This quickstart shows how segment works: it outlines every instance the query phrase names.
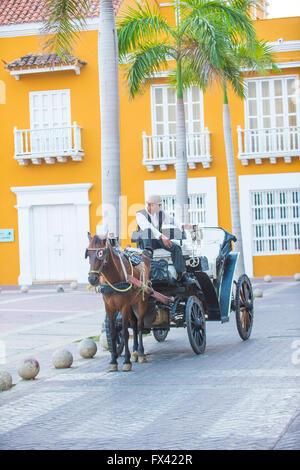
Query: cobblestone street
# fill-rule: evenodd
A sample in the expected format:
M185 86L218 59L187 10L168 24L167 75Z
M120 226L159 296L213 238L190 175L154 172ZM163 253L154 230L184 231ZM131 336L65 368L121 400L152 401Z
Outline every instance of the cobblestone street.
M145 337L145 348L148 360L146 364L134 363L132 372L107 373L109 354L102 351L98 343L98 352L94 359L84 360L79 355L73 342L74 363L70 369L56 370L51 365L51 359L45 348L39 353L38 347L34 353L36 358L48 364L34 381L18 381L11 390L0 394L0 449L201 449L300 449L300 333L299 284L290 278L284 281L275 281L269 284L256 280L254 287L263 288L263 298L255 299L255 318L251 338L244 343L239 337L233 313L229 323L207 323L207 345L205 354L197 356L192 352L185 329L172 329L164 343L157 343L153 336ZM83 294L80 307L84 311L83 300L92 302L91 311L96 311L95 296ZM49 332L49 317L44 328L40 319L40 332ZM8 370L12 360L0 366L0 370ZM103 317L103 311L99 318L99 327ZM99 334L99 329L95 328L94 335ZM79 299L80 294L71 294ZM122 357L119 363L121 369Z

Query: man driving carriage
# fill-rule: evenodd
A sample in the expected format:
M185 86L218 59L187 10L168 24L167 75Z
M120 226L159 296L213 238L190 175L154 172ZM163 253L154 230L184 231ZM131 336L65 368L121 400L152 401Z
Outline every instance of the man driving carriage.
M193 283L196 281L187 274L185 263L180 245L172 241L162 233L162 228L163 224L170 224L175 225L175 223L167 213L162 210L162 198L158 195L152 195L147 200L145 209L144 209L136 213L136 220L138 227L138 232L142 241L142 246L146 255L152 258L153 250L162 248L170 252L171 254L172 261L178 275L178 280L179 280L185 283Z

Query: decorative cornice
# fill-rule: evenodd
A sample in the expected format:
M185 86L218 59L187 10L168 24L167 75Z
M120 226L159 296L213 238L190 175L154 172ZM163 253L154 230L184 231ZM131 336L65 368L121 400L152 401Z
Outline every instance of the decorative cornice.
M51 67L28 68L27 69L9 70L10 75L14 76L16 80L20 80L20 75L25 75L39 73L52 72L63 71L72 70L77 74L75 75L80 75L80 68L79 66L74 64L74 65L57 66Z
M299 51L300 49L300 40L288 41L284 41L281 37L277 40L279 41L271 42L266 43L272 48L273 52L286 52Z
M12 187L10 188L12 192L16 194L24 193L41 192L39 191L55 192L59 191L70 192L79 192L83 190L85 191L90 189L93 185L92 183L80 183L76 184L77 183L73 184L51 185L27 186L19 187Z

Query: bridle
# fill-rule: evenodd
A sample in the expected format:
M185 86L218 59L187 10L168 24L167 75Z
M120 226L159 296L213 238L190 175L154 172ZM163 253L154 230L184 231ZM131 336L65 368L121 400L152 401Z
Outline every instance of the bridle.
M109 249L107 248L96 248L87 248L85 252L85 258L88 258L88 251L96 251L96 258L99 260L103 260L98 270L90 270L88 274L95 274L100 277L101 273L106 283L115 291L119 293L124 293L129 291L132 287L132 283L129 282L127 287L123 289L118 288L109 282L102 272L104 266L108 263ZM128 275L120 254L119 255L120 262L125 278L127 283ZM131 262L130 258L128 259L131 270L131 277L133 274L133 266Z
M102 259L102 263L100 265L98 270L90 270L88 274L96 274L99 276L105 265L107 264L108 260L109 251L108 248L101 248L97 247L99 248L87 248L85 254L85 258L89 257L88 256L88 252L91 251L95 251L96 253L96 258L101 261Z

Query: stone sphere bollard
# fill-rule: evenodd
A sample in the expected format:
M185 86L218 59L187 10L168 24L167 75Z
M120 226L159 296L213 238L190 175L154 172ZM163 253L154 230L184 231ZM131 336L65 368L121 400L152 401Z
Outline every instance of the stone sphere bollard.
M95 342L91 339L83 339L79 344L79 354L84 358L91 358L96 354L97 350L97 346Z
M0 371L0 392L3 391L9 390L12 386L12 377L8 372L4 371Z
M59 369L64 368L68 368L72 365L73 361L73 358L72 353L64 349L60 349L60 350L55 351L52 356L52 362L55 368Z
M295 281L300 281L300 273L296 273L294 276Z
M56 289L56 292L61 293L59 292L64 292L64 289L62 285L58 285Z
M27 293L29 290L28 286L24 285L22 287L21 285L20 292L23 293Z
M72 281L74 282L71 282L70 286L72 290L76 290L78 287L78 285L76 281Z
M23 360L20 364L18 368L18 372L19 376L25 380L27 380L34 379L40 371L40 367L39 363L36 359L32 358L28 358Z
M256 298L263 297L263 291L260 289L256 289L253 291L253 295L255 299Z
M264 278L264 281L269 283L270 282L272 281L272 277L270 275L266 275Z

